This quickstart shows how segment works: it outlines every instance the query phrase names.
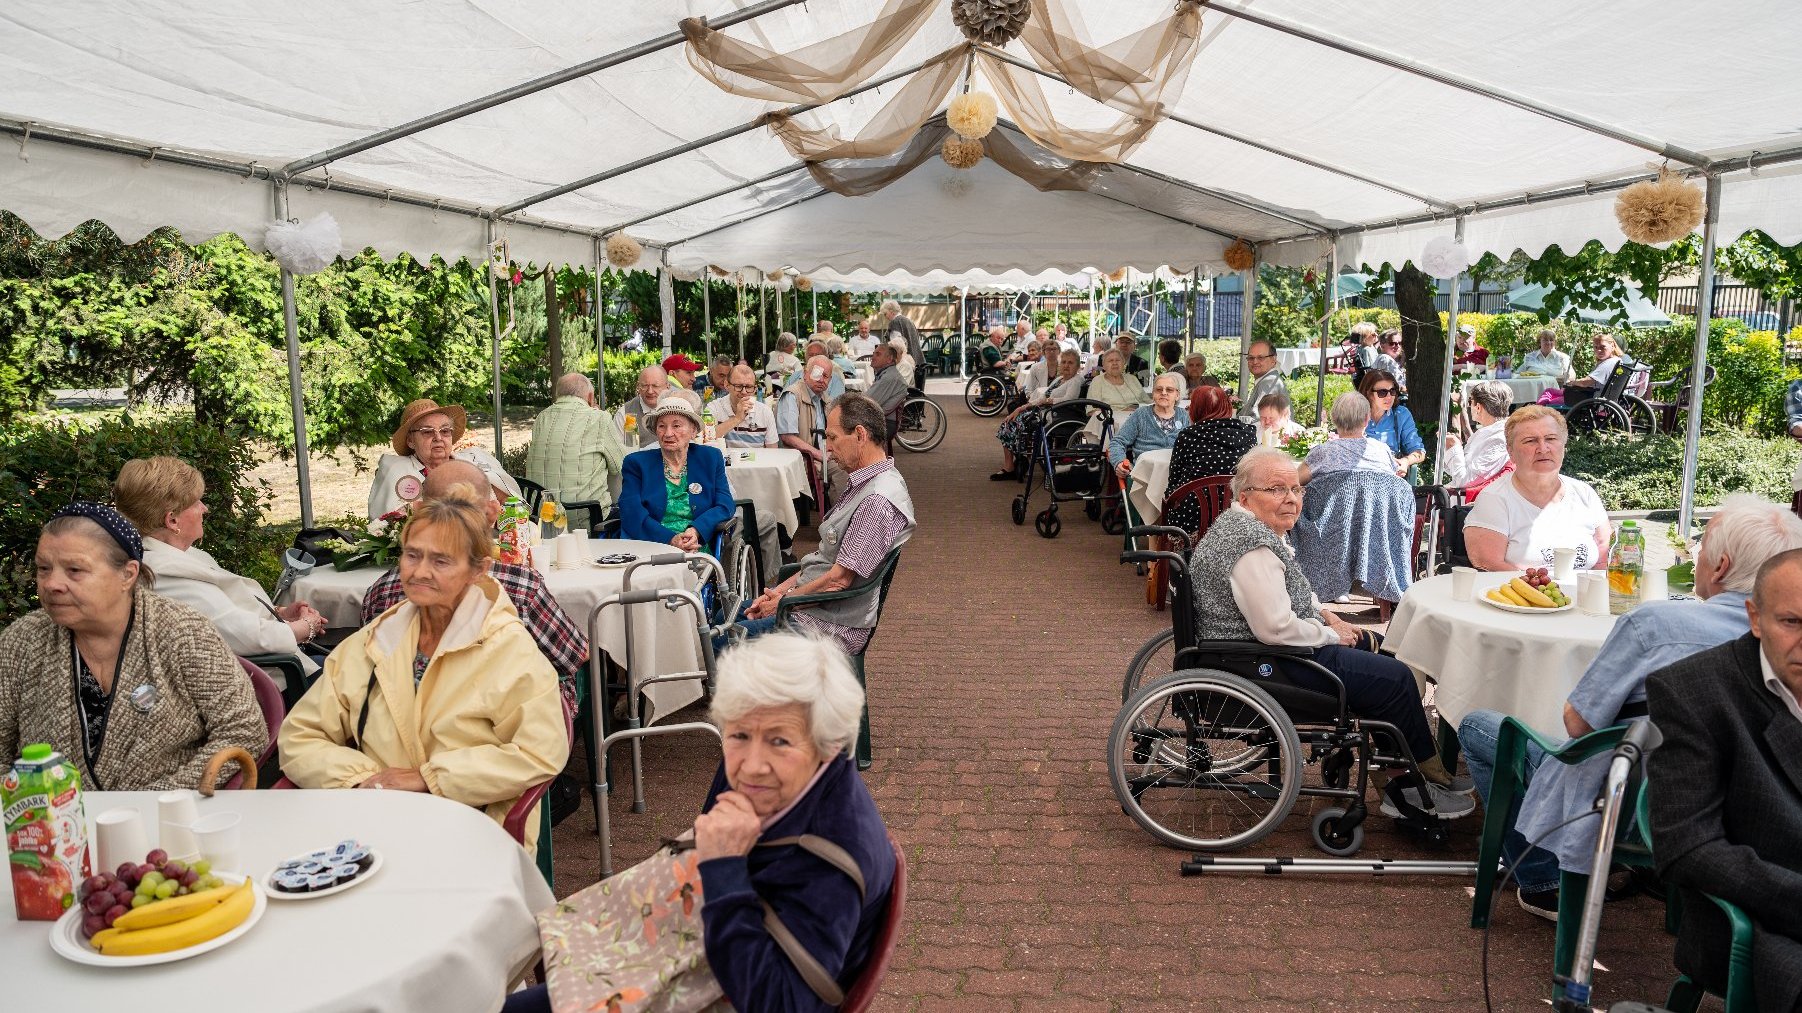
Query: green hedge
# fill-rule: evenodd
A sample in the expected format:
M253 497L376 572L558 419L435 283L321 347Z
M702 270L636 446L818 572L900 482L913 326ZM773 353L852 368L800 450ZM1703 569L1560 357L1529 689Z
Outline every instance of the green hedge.
M229 570L251 574L267 568L260 528L262 501L267 499L267 483L248 478L257 461L248 433L199 425L186 415L134 415L128 413L95 419L64 416L12 423L0 436L0 625L37 607L33 559L41 527L56 510L76 498L109 502L112 482L123 464L133 458L165 454L181 458L200 470L206 481L206 548Z
M1644 510L1674 508L1679 505L1682 467L1683 443L1680 435L1663 435L1649 439L1587 436L1569 441L1564 473L1591 483L1609 510ZM1780 503L1791 498L1791 479L1796 465L1794 440L1764 438L1733 427L1709 427L1700 443L1697 478L1696 503L1705 506L1717 503L1730 492L1748 491Z

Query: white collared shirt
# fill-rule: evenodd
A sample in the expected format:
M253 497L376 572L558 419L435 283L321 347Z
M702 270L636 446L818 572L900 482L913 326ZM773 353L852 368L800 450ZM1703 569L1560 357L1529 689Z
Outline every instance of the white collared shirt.
M1765 686L1780 700L1791 715L1799 721L1802 721L1802 704L1776 674L1761 646L1759 652L1760 665Z

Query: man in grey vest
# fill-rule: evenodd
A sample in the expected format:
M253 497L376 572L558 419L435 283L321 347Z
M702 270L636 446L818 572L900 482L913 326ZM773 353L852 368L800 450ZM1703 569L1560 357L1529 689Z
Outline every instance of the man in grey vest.
M914 511L906 484L885 449L886 416L874 401L854 392L839 399L830 409L825 432L831 455L849 471L849 487L819 524L819 547L801 560L799 573L769 589L744 608L740 624L748 639L773 629L778 602L790 593L809 594L844 590L871 576L888 554L907 542L915 527ZM829 635L851 654L860 653L868 642L877 620L879 589L873 587L859 596L794 612L790 619L791 627Z

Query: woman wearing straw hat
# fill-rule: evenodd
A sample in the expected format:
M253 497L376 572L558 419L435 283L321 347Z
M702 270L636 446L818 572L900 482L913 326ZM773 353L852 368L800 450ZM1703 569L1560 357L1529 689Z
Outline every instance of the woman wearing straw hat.
M425 475L429 469L454 457L475 465L487 476L499 499L521 496L520 488L494 456L477 448L454 449L467 431L467 417L462 405L439 405L430 398L413 401L406 405L391 441L395 454L383 454L377 465L368 503L369 516L372 520L405 506L418 498Z
M641 425L656 436L657 445L625 456L620 501L623 534L629 538L669 544L683 551L703 551L716 528L734 515L737 506L726 477L723 455L717 449L692 442L701 431L701 420L696 410L685 401L666 397L644 415Z

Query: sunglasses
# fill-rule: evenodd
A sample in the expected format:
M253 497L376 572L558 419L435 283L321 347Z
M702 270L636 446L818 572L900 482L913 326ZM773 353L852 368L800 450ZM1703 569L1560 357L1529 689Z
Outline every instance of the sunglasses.
M1395 396L1396 392L1396 388L1390 387L1388 388L1375 388L1372 392L1372 396L1383 398L1391 398Z
M435 437L447 440L454 438L456 430L448 427L435 429L423 427L414 429L412 433L428 439Z

